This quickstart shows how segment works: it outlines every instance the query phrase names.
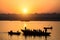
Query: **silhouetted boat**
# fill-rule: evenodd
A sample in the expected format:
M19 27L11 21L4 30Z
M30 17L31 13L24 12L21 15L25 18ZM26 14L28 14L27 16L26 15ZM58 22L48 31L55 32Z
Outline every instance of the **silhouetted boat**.
M47 29L51 29L51 27L44 27L45 30L44 31L38 30L32 30L26 29L26 28L25 26L25 30L20 30L24 33L22 34L26 36L32 36L30 35L37 36L48 36L52 33L48 32L47 33Z
M13 32L11 31L7 33L10 35L20 35L20 32L16 31L18 32Z

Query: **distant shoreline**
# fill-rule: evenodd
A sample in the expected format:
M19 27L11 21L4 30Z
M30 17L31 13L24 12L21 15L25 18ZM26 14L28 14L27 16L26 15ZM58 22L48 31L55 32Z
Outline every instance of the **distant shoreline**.
M0 14L0 21L60 21L60 14L36 14L24 15L25 16L18 14Z

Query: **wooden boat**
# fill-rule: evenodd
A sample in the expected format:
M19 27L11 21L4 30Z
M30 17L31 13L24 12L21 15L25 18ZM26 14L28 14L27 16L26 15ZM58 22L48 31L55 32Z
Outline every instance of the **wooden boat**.
M11 31L7 33L10 35L20 35L20 32L16 31L18 32L13 32Z
M48 32L47 33L47 29L52 29L50 28L46 28L44 27L45 30L44 31L38 30L32 30L26 29L26 28L25 26L25 30L21 30L23 33L23 35L28 36L28 35L31 36L31 35L34 36L48 36L52 33Z

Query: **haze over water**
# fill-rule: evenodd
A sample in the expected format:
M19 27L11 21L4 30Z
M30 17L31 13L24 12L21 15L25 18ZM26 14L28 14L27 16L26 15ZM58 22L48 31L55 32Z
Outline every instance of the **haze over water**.
M28 22L20 21L0 21L0 40L60 40L60 35L59 37L60 31L59 32L60 29L60 21L32 21ZM25 28L23 27L26 26L27 28L33 30L31 29L36 29L36 30L40 29L43 30L43 27L50 26L54 27L53 28L52 30L49 30L47 31L51 32L51 36L47 37L47 39L43 36L38 37L40 36L34 36L36 37L32 36L28 36L26 37L21 34L21 35L18 36L16 35L11 36L7 34L9 33L4 33L2 32L7 32L11 30L14 31L15 31L19 30L21 32L20 30Z

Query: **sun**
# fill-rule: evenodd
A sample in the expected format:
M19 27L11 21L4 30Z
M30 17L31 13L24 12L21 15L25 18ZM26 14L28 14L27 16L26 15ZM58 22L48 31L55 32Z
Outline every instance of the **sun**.
M28 9L27 8L23 8L22 10L23 14L28 14Z

